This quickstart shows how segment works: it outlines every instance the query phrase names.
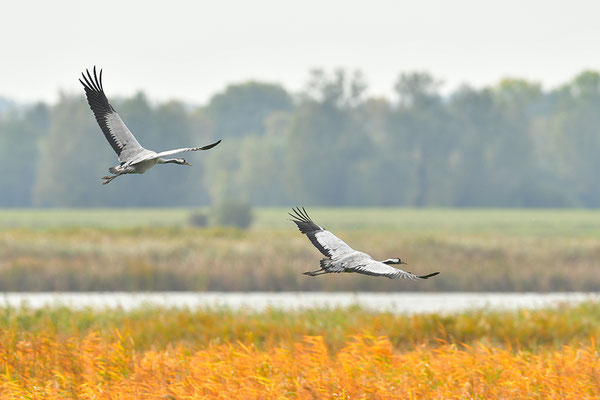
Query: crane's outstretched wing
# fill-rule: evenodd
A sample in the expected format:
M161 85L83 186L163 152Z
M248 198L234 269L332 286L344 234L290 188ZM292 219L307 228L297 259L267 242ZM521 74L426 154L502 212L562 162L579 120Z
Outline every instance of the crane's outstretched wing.
M359 273L372 276L383 276L392 279L400 279L402 278L414 280L423 279L427 279L440 273L438 272L420 276L402 270L374 260L373 261L369 261L354 268L353 272Z
M93 78L88 69L86 69L87 76L82 72L83 80L79 80L84 87L88 102L103 133L111 146L117 154L120 162L125 162L131 160L135 155L145 149L141 146L122 120L116 111L110 104L103 90L102 81L102 69L98 77L96 73L96 68L94 65L93 74Z
M315 224L310 218L304 208L292 208L294 214L288 213L292 217L291 221L297 225L301 233L306 234L316 248L324 255L332 259L338 259L353 252L354 250L336 236L329 231Z
M222 141L220 140L216 142L202 147L183 148L166 151L161 152L157 153L156 157L162 157L169 156L180 153L185 152L191 151L208 150L214 147Z

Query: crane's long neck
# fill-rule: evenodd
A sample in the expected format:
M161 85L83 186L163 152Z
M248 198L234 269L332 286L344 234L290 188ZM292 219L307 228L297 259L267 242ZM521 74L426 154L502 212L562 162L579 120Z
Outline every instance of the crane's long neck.
M162 158L158 158L157 163L160 164L166 164L171 163L181 165L187 165L186 161L185 160L181 158L169 159Z
M180 164L180 160L176 159L172 159L158 158L157 163L160 164L166 164L171 163Z
M180 165L184 165L191 166L191 164L187 162L186 161L185 159L181 158L170 159L158 158L157 163L162 164L172 163Z

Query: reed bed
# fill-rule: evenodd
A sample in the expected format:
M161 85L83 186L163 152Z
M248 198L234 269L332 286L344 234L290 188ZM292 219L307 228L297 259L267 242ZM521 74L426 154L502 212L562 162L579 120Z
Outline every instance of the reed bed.
M171 346L182 346L190 349L211 344L240 343L263 350L279 346L288 346L301 340L305 336L321 336L332 353L340 350L348 338L367 331L374 335L387 337L398 351L406 351L420 345L435 347L441 342L459 346L474 346L478 343L515 349L533 351L543 348L560 349L564 345L573 346L592 339L600 342L600 304L592 301L576 305L560 305L553 308L537 310L501 311L475 310L449 314L430 313L426 314L400 315L368 311L357 307L327 309L321 308L291 311L272 309L258 312L254 311L209 308L192 310L184 309L147 307L126 311L118 309L95 310L91 309L75 310L64 307L48 307L40 309L31 309L25 306L17 308L0 308L0 330L16 334L45 335L51 334L59 338L83 338L95 332L106 343L118 340L117 331L131 339L134 351L162 351Z
M436 347L418 346L406 352L397 352L388 337L365 333L349 338L338 352L330 352L322 336L307 336L292 345L263 349L233 341L194 349L177 346L160 351L135 352L131 337L121 336L114 342L104 343L95 332L81 338L69 338L60 340L48 335L17 335L4 331L0 335L0 363L4 366L0 374L0 396L4 399L75 399L278 399L288 398L307 399L532 399L596 399L600 394L600 357L593 341L576 347L566 347L534 353L480 345L462 348L444 343Z
M272 310L253 312L220 309L188 310L149 308L127 311L117 309L97 310L72 310L58 306L35 310L25 307L0 309L0 399L412 399L594 399L600 397L600 357L596 344L600 337L600 304L588 302L578 305L531 311L494 312L482 310L447 315L431 314L405 316L370 312L358 308L338 309L320 309L286 312Z

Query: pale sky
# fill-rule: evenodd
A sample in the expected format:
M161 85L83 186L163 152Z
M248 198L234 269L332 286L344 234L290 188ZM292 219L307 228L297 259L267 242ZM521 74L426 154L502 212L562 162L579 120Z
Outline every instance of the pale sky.
M0 17L0 95L24 102L39 100L55 101L60 93L84 93L77 79L83 69L95 65L104 68L104 88L109 96L128 96L142 89L153 100L179 99L190 103L203 104L229 84L252 79L280 83L294 92L306 84L309 70L316 67L331 70L338 67L362 70L367 79L370 95L391 96L394 83L401 72L426 70L445 82L446 92L465 82L478 87L497 83L502 77L518 77L539 82L547 88L563 84L585 69L600 70L600 1L512 0L493 1L473 0L420 1L278 0L145 1L107 0L93 2L78 0L32 1L4 1Z

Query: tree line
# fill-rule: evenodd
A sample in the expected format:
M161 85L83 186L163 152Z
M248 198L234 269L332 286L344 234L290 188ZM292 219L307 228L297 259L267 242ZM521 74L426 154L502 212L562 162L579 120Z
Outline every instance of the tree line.
M61 95L55 104L14 105L9 99L2 99L0 111L0 207L140 206L198 206L234 199L259 206L277 205L511 207L600 207L600 112L600 72L584 71L562 86L546 90L537 83L518 79L505 79L493 86L477 88L466 85L443 95L441 82L426 72L401 73L394 86L393 98L367 96L367 83L360 72L314 70L301 93L293 93L274 83L252 82L230 85L203 106L194 106L176 101L155 104L142 93L126 98L108 98L143 146L157 150L203 145L219 138L224 141L211 151L186 157L194 167L160 166L143 175L121 177L105 187L99 184L108 167L117 164L116 156L106 142L82 94L78 96Z

